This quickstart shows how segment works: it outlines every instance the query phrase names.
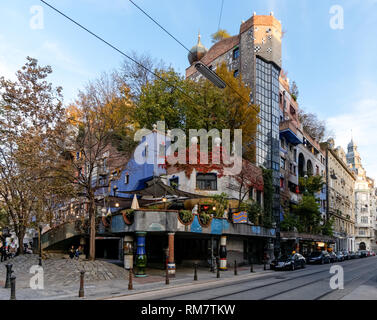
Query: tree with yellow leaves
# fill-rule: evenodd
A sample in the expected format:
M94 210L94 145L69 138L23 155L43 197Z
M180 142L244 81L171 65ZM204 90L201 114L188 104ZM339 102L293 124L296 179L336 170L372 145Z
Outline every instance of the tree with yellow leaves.
M70 151L71 155L68 159L73 170L61 170L61 174L67 178L76 188L78 198L84 199L87 207L89 222L89 234L90 238L89 255L90 260L95 260L96 207L95 200L96 192L104 187L99 185L97 180L101 172L108 171L108 179L113 169L123 167L127 162L134 148L133 133L138 124L130 117L134 112L134 106L130 96L130 89L117 81L114 75L104 74L98 80L89 83L84 91L80 91L77 101L67 108L67 116L70 126L69 130L70 134L65 138L64 149Z

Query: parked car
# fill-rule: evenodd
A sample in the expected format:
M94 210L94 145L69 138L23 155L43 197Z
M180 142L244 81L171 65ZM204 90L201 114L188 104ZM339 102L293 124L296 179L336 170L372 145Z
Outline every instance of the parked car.
M283 255L277 259L271 262L270 267L271 270L292 270L292 271L298 268L305 268L306 264L306 260L301 254L295 253L297 254L289 255Z
M342 251L343 257L344 255L344 260L350 260L350 257L348 251Z
M329 251L330 258L330 262L332 263L337 262L337 258L336 254L332 251L330 253Z
M359 258L363 257L361 255L361 251L360 250L356 252L355 253L355 258L359 259Z
M351 250L349 254L350 258L351 259L355 259L356 257L356 253L352 251Z
M365 250L359 250L358 253L360 258L364 258L367 257L367 251Z
M371 256L376 256L376 253L373 251L371 251Z
M366 253L368 258L369 257L371 256L370 251L367 251Z
M338 262L341 262L345 260L343 253L341 251L337 251L339 252L336 252Z
M307 263L314 264L321 264L330 263L331 259L329 253L326 251L315 251L317 252L312 252L309 257Z

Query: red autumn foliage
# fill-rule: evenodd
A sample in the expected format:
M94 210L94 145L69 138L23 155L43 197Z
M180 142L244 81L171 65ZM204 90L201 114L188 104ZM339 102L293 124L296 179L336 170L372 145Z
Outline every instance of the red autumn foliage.
M195 145L192 145L186 149L185 160L183 164L181 163L171 164L168 157L165 159L165 164L161 166L167 170L171 169L171 171L178 172L184 171L187 178L189 179L194 169L200 173L205 173L216 172L218 178L224 177L224 169L233 167L233 163L226 165L223 160L223 147L215 146L212 151L208 151L208 163L201 163L206 157L200 150L200 146L198 145L195 151ZM244 159L242 161L242 171L237 175L232 176L237 182L247 188L252 187L263 192L263 179L262 170L248 161ZM194 156L196 152L197 164L189 164L190 157L190 153ZM178 157L178 153L176 151L173 157ZM227 158L227 153L224 149L224 156ZM213 163L214 161L219 164Z

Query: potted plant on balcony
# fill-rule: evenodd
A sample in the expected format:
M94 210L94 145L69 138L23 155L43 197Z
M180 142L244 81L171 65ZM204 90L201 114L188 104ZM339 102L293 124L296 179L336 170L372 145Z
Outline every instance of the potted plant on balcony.
M193 221L194 220L194 216L192 212L189 210L180 210L178 215L178 219L182 224L186 226L190 225Z
M122 215L125 223L128 225L132 225L132 224L134 221L134 211L136 210L132 209L127 209L122 211Z
M212 220L212 218L210 214L205 212L200 212L198 218L200 224L203 228L207 228L210 224Z
M105 228L106 228L110 227L111 223L111 219L112 219L111 215L107 216L102 216L102 223Z

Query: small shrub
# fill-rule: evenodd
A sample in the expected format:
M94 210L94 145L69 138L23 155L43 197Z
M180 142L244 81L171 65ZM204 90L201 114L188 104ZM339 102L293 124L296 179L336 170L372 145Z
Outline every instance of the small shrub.
M200 213L199 216L199 218L201 222L203 225L207 225L209 222L211 218L210 214L204 213Z
M187 210L180 210L179 212L179 216L182 222L187 223L191 222L193 219L193 215L191 211Z

